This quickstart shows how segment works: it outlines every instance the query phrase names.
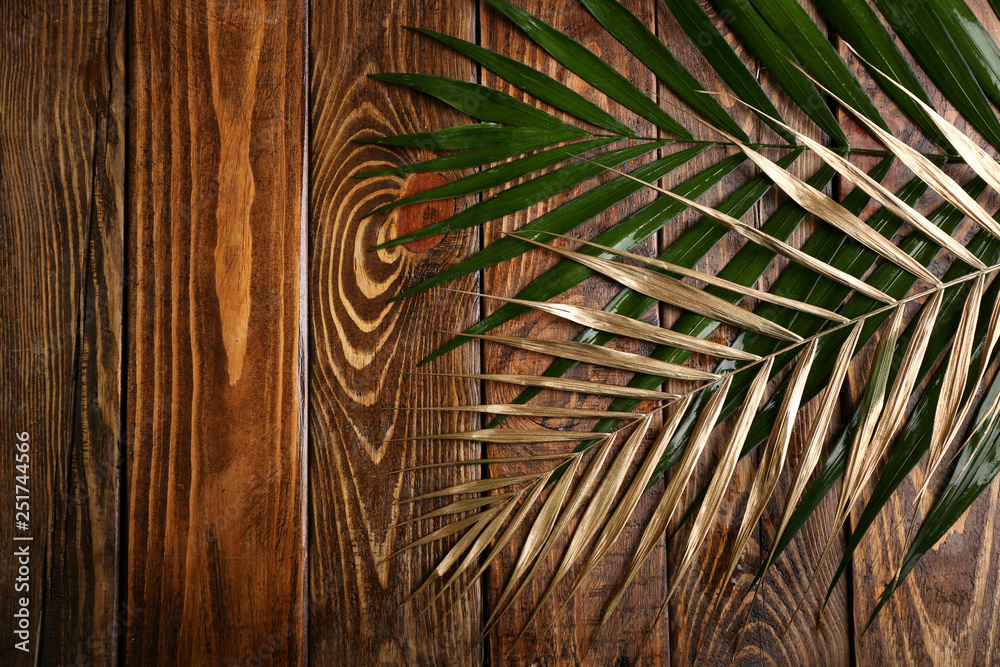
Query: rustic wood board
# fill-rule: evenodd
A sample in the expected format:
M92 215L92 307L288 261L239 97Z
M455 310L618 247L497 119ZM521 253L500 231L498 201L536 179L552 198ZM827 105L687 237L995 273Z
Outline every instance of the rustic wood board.
M521 96L495 76L401 26L413 24L466 38L534 65L614 112L621 110L542 53L485 2L396 3L370 0L317 2L80 2L8 3L0 11L9 36L0 46L0 257L10 269L0 288L1 427L7 439L27 431L31 448L32 657L3 645L3 664L187 664L564 665L580 661L663 484L644 499L619 545L557 616L568 583L527 623L567 545L562 539L538 576L480 645L474 643L500 594L518 552L513 543L463 599L454 586L422 613L431 597L405 603L455 538L392 554L447 522L413 519L446 501L407 503L406 499L459 481L516 473L523 465L448 467L401 473L403 467L530 451L526 448L405 439L478 427L485 422L474 414L433 411L434 406L510 401L515 387L406 373L542 372L550 359L473 342L418 370L416 364L446 339L437 330L461 330L498 305L440 289L395 304L388 299L568 199L563 193L505 221L377 253L367 252L376 242L443 218L476 199L413 206L365 219L382 202L441 183L441 174L356 180L351 175L430 157L427 151L382 149L354 140L441 128L467 120L418 94L366 79L374 71L427 72L487 83ZM798 432L782 482L732 581L721 581L756 467L757 454L742 463L708 542L661 619L650 625L671 580L681 541L659 546L583 663L588 665L691 664L700 643L699 664L992 664L1000 659L1000 484L993 485L920 564L866 634L867 616L905 549L900 524L922 473L903 484L858 550L855 562L818 618L825 587L861 507L845 529L832 525L836 488L770 572L754 608L742 593L771 542L802 432ZM598 52L645 91L658 85L578 4L515 1ZM627 4L710 88L722 88L661 2L626 0ZM555 263L553 256L538 251L450 286L508 296ZM536 314L515 319L497 332L563 338L577 332L563 321ZM564 297L571 303L602 307L619 288L595 277ZM687 211L639 250L655 255L697 218ZM835 546L788 632L782 633L832 531ZM677 184L727 154L716 148L664 179ZM930 149L879 93L878 106L908 140ZM745 165L703 197L718 203L752 172ZM728 240L698 267L718 271L742 245ZM607 404L547 391L535 402L581 407ZM769 194L744 219L761 225L784 198ZM570 376L623 383L629 375L580 366ZM860 365L850 378L842 407L845 420L865 378ZM1000 25L986 0L969 2L998 41ZM733 111L754 138L775 139L749 113ZM611 209L616 220L652 199L644 193ZM678 314L666 306L645 319L669 326ZM633 127L648 136L656 128L624 112ZM773 92L785 117L799 118L783 95ZM909 175L896 167L885 182L899 187ZM585 222L578 234L606 227L609 218ZM710 619L707 608L720 588L724 602ZM14 469L14 447L5 447L3 470ZM10 619L16 600L5 594L0 609ZM27 535L5 521L0 538ZM14 555L6 548L0 568L14 572ZM800 159L798 173L810 175L818 163ZM618 349L646 350L633 341L614 341ZM704 463L694 477L702 483L714 467ZM749 626L734 654L733 641L744 622ZM12 506L11 488L2 486L0 501Z
M428 72L474 81L478 71L464 60L399 27L414 24L472 40L475 34L474 5L456 0L437 6L355 0L314 5L311 15L311 109L310 294L311 330L310 367L310 658L315 664L454 665L482 663L481 649L470 650L482 624L478 585L461 601L452 593L421 616L429 597L402 604L443 555L443 544L431 544L388 558L412 540L446 524L442 519L426 520L397 529L391 527L443 503L396 504L414 496L479 476L478 466L399 474L403 467L478 457L478 446L427 441L401 442L396 439L479 427L479 416L457 413L401 412L397 409L478 403L479 383L454 379L406 376L402 372L474 373L479 371L478 346L468 346L418 370L415 365L444 339L433 330L459 330L471 325L478 313L471 300L441 289L392 305L389 299L475 250L480 243L474 230L376 253L367 250L381 241L441 219L456 206L417 205L365 219L367 212L407 191L423 190L437 182L433 174L354 180L352 174L389 167L431 156L417 151L394 151L353 143L357 139L428 130L459 124L460 117L412 92L367 80L368 73L393 71ZM474 276L451 286L472 291L477 283ZM457 603L454 612L436 629L433 620Z
M126 629L125 659L130 663L219 664L267 659L290 665L305 661L305 295L304 291L305 7L302 2L232 4L193 0L175 3L135 2L131 18L130 122L129 185L128 459L127 600L143 617Z
M0 398L0 428L5 439L2 470L9 475L0 492L3 506L13 513L15 497L15 443L25 438L30 446L27 472L30 501L29 517L11 517L3 522L2 534L5 546L0 562L6 589L0 604L5 619L13 619L21 596L27 598L31 633L26 652L16 650L12 627L5 630L0 659L4 664L75 664L82 659L99 665L116 662L118 617L118 551L119 459L122 326L124 93L124 3L77 2L44 4L5 3L0 12L6 35L0 47L0 144L0 252L6 272L0 288ZM21 564L30 566L30 574L19 576L15 590L15 574ZM14 549L27 547L31 554L21 562ZM15 528L14 519L28 518L29 529Z

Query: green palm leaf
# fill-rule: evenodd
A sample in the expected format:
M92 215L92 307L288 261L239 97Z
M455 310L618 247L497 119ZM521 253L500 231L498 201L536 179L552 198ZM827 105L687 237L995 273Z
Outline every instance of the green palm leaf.
M521 525L528 539L484 632L490 630L566 533L570 542L542 599L582 564L573 592L620 537L643 492L673 473L612 606L663 535L710 434L729 415L740 412L720 466L684 515L695 520L680 570L692 563L739 459L767 442L738 539L741 548L761 521L783 470L794 469L794 483L773 546L754 583L759 583L838 480L843 479L834 529L847 519L870 477L877 479L829 591L896 488L925 455L944 472L949 444L962 445L958 462L877 605L876 614L917 563L1000 472L1000 384L985 371L997 352L1000 226L974 199L1000 182L994 155L939 114L894 40L896 36L957 112L994 147L1000 147L1000 125L991 103L1000 103L1000 50L962 0L900 4L890 0L831 0L819 8L831 27L857 54L871 78L923 134L949 153L924 156L891 134L870 91L819 26L795 0L710 0L776 88L830 139L824 145L812 128L790 125L697 0L664 0L676 20L729 91L710 91L735 97L788 144L757 144L671 49L617 0L579 0L603 28L714 131L715 141L697 140L677 115L584 45L506 0L487 0L531 41L590 86L579 92L518 61L465 40L414 29L490 70L522 92L523 100L488 86L427 74L379 74L372 77L433 96L480 123L367 141L379 145L456 152L362 176L484 167L444 185L382 205L368 214L381 217L402 206L448 198L479 198L449 218L386 241L378 249L493 222L562 194L564 202L394 298L401 299L532 252L555 253L559 262L464 332L459 332L423 361L430 361L473 339L486 340L551 356L553 360L537 377L487 373L476 377L525 387L509 405L440 406L496 414L488 428L421 438L502 443L578 442L563 454L526 457L540 472L457 485L425 496L459 498L425 516L454 516L456 520L414 543L460 537L415 595L434 583L453 585L464 571L480 577ZM820 467L820 447L851 358L881 332L866 391ZM494 335L495 328L533 310L558 316L584 327L572 342ZM603 311L557 302L561 294L597 274L621 285ZM703 216L651 261L629 253L690 207ZM555 431L500 428L509 415L575 417L593 422L583 430ZM607 397L603 410L547 408L529 403L545 389ZM562 378L581 362L634 372L624 388ZM857 118L884 150L852 148L829 100ZM736 235L747 242L715 276L693 270L702 259ZM802 406L822 394L823 407L806 444L791 437ZM739 220L772 190L785 198L759 229ZM671 414L649 454L634 464L639 441L661 409ZM663 303L684 311L667 331L640 319ZM895 193L880 185L894 162L910 167L915 177ZM617 220L608 211L641 190L654 194L651 202ZM607 345L621 336L654 343L648 354L624 353ZM571 249L566 234L600 218L604 230ZM803 179L788 171L807 153L818 155L824 164ZM800 247L786 243L809 216L822 221ZM836 173L855 188L840 202L824 192ZM711 152L713 157L679 184L658 184ZM757 285L781 255L792 260L768 286ZM725 180L732 193L715 205L699 200ZM719 359L711 373L689 365L696 352ZM633 130L639 117L654 124L662 137L641 137ZM917 210L928 193L946 202L926 216ZM979 226L969 242L954 235L966 219ZM722 326L734 332L729 344L706 340ZM962 189L951 175L961 169L977 176ZM793 469L785 460L802 446L807 457ZM882 157L866 170L854 157L857 153ZM920 303L919 315L906 324L904 314L910 303ZM664 377L676 379L681 389L660 390ZM969 435L960 428L967 414L976 414ZM990 387L978 408L973 402L984 384ZM791 370L769 393L767 381Z
M840 36L855 48L863 59L868 70L884 91L909 117L924 133L945 149L949 147L948 142L923 110L908 96L902 94L895 82L899 83L925 103L931 105L930 99L883 24L865 0L827 0L818 8Z
M554 58L580 77L612 99L671 134L684 139L693 139L692 134L620 73L585 47L537 18L505 0L486 0L500 11Z

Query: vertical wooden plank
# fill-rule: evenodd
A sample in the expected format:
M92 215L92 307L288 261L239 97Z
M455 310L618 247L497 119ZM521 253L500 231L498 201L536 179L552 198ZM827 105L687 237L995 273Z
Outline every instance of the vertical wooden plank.
M906 551L905 528L911 518L906 513L924 480L925 463L921 463L901 486L873 524L855 554L852 567L854 647L858 664L923 664L970 665L991 664L1000 660L1000 642L997 634L1000 623L1000 606L996 594L1000 579L1000 483L995 483L984 493L938 545L927 553L866 632L865 627L884 587L892 580ZM935 152L935 146L879 92L879 106L896 134L920 150ZM970 136L979 136L914 66L937 109ZM967 2L996 41L1000 39L1000 24L986 0L971 0ZM996 210L1000 202L1000 195L989 193L981 200L987 210ZM942 487L933 485L920 510L926 513ZM890 176L897 187L911 176L902 169ZM961 183L972 176L967 169L952 170ZM921 210L938 205L941 199L932 195ZM852 384L857 388L864 379L857 369ZM969 228L968 224L955 233L960 239ZM852 519L857 520L864 506L859 504ZM853 390L855 399L861 389Z
M129 193L128 518L128 602L143 615L127 628L126 660L136 663L212 664L270 659L287 665L304 662L305 552L305 457L303 229L305 113L305 8L302 2L139 1L134 4L131 26Z
M771 547L774 526L767 518L780 516L791 470L815 412L809 405L802 412L792 437L785 471L762 523L754 533L731 580L723 581L757 468L758 451L740 463L712 530L692 570L687 573L669 607L672 664L689 665L694 659L709 664L811 664L822 655L822 664L845 664L849 658L847 607L842 584L824 611L821 631L815 631L814 612L799 613L785 633L785 628L825 545L831 526L833 505L825 503L764 579L755 606L746 594L755 572ZM716 75L668 11L663 9L658 20L661 38L690 69L697 74L708 90L726 90L725 85ZM750 113L729 102L728 111L755 141L782 144L783 140ZM803 112L761 75L762 84L787 122L798 128L814 128ZM729 236L708 255L699 267L711 273L719 272L745 243ZM756 226L763 225L787 198L771 191L742 219ZM757 171L747 164L702 200L717 203ZM754 70L756 66L736 36L712 10L706 7L733 47ZM798 159L791 171L806 179L820 166L818 160L808 155ZM696 474L698 485L689 489L688 503L715 470L716 456ZM689 176L725 155L715 148L691 163ZM810 236L815 226L806 218L789 240L798 247ZM779 257L758 282L758 286L772 284L787 263ZM685 526L671 545L671 563L681 559L688 532ZM710 445L720 452L727 439L731 421L718 429ZM810 610L823 599L817 585L813 587L803 608ZM735 332L722 326L712 339L725 343L731 342ZM716 360L701 357L694 360L697 366L711 371ZM684 226L668 228L664 245L679 236ZM692 126L701 139L717 138L703 127ZM662 89L661 96L677 104L684 104ZM721 592L721 602L711 615L713 599ZM664 322L672 322L676 314L665 310ZM786 153L772 150L768 155L774 159ZM808 2L803 3L814 17L816 9ZM839 557L836 544L831 559Z
M316 664L401 665L469 665L481 663L482 649L470 650L482 624L478 585L465 599L456 600L454 589L422 616L428 596L403 605L406 595L420 584L454 540L423 546L389 558L397 549L447 523L440 519L420 521L398 529L389 529L447 500L410 505L405 499L479 476L478 468L447 468L399 474L401 468L478 457L478 445L434 441L400 442L396 439L479 427L479 416L431 412L396 412L397 408L423 408L478 403L478 383L452 379L406 376L410 372L478 373L478 346L467 346L421 369L416 364L443 340L434 330L463 330L475 320L474 302L442 288L392 305L387 300L478 249L478 235L472 230L375 253L367 250L379 242L444 218L462 204L449 201L401 208L389 214L363 218L380 203L442 183L443 175L431 174L353 180L353 174L432 157L426 150L393 151L354 142L379 136L439 129L469 121L416 93L366 79L368 73L394 71L434 73L474 82L477 68L437 44L403 29L412 24L468 39L475 39L475 5L459 0L430 4L346 0L313 5L311 19L312 98L310 299L311 327L310 384L310 659ZM475 276L450 285L459 289L475 290ZM454 604L458 606L439 627L434 624Z
M91 218L85 255L85 299L80 331L76 395L74 399L74 443L67 469L69 474L62 501L56 505L56 529L52 536L52 561L47 584L53 604L47 605L48 619L44 624L43 660L71 664L110 664L116 660L122 629L142 613L129 607L119 597L120 535L120 486L124 457L121 447L121 411L124 286L124 172L126 103L125 80L125 2L112 2L105 6L107 35L104 47L103 78L96 89L100 112L93 172Z
M623 537L564 609L556 613L573 584L562 583L516 646L512 644L537 605L561 557L566 540L562 540L521 595L500 620L490 639L491 665L572 664L581 659L602 616L605 602L613 593L657 498L651 493L644 498ZM586 663L597 665L630 664L635 661L647 627L640 621L651 618L666 592L664 552L658 549L619 605L607 628L597 637ZM614 103L543 53L522 32L483 2L481 8L483 45L528 64L552 76L623 119L642 136L655 136L656 127ZM516 3L599 54L633 81L641 90L653 93L656 80L577 3L518 2ZM535 251L483 272L485 294L511 296L555 263L553 255ZM579 328L540 313L529 313L499 328L497 334L557 339L573 338ZM551 360L487 343L484 349L484 367L488 373L541 373ZM501 230L513 230L593 186L586 183L488 227L485 234L487 243L498 239ZM592 307L602 307L618 292L621 286L593 277L557 300ZM579 235L590 238L651 200L651 193L643 192L579 227ZM516 561L523 532L491 566L488 607L495 605ZM607 406L607 400L545 392L533 403L591 408ZM568 377L625 384L630 374L607 369L579 366ZM669 650L665 624L659 624L649 640L645 655L659 665L665 660ZM518 387L490 384L486 387L486 403L507 403L518 394ZM542 452L538 447L489 446L489 456L502 457ZM655 10L652 2L632 1L624 4L653 28ZM523 99L523 94L488 72L483 73L484 82ZM650 347L630 339L613 342L612 347L633 352L650 351ZM516 474L524 466L506 465L490 466L490 477ZM512 418L506 423L512 427L533 427L532 419ZM655 238L635 250L648 255L656 254ZM544 420L547 427L569 427L567 421ZM650 323L659 321L655 308L645 317ZM487 300L484 305L488 314L498 305ZM565 445L557 445L552 451L565 451ZM647 157L628 169L649 161Z
M115 663L116 650L120 392L122 320L123 52L123 3L72 2L41 5L6 3L0 11L6 35L0 49L0 208L0 255L7 272L0 288L0 397L0 431L5 439L1 469L6 477L0 497L11 518L3 522L0 568L10 586L0 605L9 625L0 654L3 664ZM15 633L23 616L27 633Z

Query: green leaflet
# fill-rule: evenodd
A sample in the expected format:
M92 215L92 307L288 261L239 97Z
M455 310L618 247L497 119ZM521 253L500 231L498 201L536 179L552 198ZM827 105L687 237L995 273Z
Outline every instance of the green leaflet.
M929 0L928 5L940 21L984 91L995 103L1000 104L1000 50L964 0Z
M405 86L433 96L468 116L486 122L539 128L559 132L580 130L538 109L497 90L481 85L444 77L422 74L386 73L368 75L373 79Z
M595 243L618 249L628 250L636 246L684 210L682 205L667 197L660 197L593 239ZM564 292L594 274L591 270L574 262L562 261L519 292L515 298L542 301ZM721 180L743 162L743 155L735 155L717 163L677 186L674 191L688 197L698 197ZM477 334L489 331L529 309L525 306L506 304L464 332ZM463 344L466 340L462 338L457 338L444 345L420 363L425 363ZM581 252L598 256L607 256L610 254L590 248L583 248Z
M896 45L895 41L875 14L866 0L825 0L816 6L832 26L835 32L861 55L869 72L879 83L883 90L935 143L951 151L949 143L925 111L895 85L874 69L884 72L903 85L929 106L933 106L929 97Z
M751 140L714 98L704 93L704 87L645 24L616 0L580 0L583 4L607 30L648 68L668 87L711 122L747 143Z
M875 106L854 75L843 62L830 40L817 26L796 0L750 0L773 30L775 35L781 35L797 58L821 83L882 128L889 130Z
M840 145L849 145L847 138L827 104L809 78L795 66L797 59L783 37L779 37L746 0L716 0L717 7L726 14L727 21L789 96L817 125Z
M512 127L485 123L447 128L436 131L357 140L357 143L365 143L386 146L411 147L437 151L444 150L463 150L496 146L500 142L527 140L538 142L543 139L552 143L574 139L588 135L584 132L571 127L555 134L552 130L533 127Z
M534 16L504 0L486 0L500 11L554 58L583 79L612 99L671 134L683 139L692 139L694 136L620 73L588 49Z
M970 453L964 466L958 470L924 521L905 555L897 578L886 587L866 626L866 630L888 600L909 574L923 555L937 543L990 484L1000 471L1000 421L995 413L990 415L980 412L973 423L978 423L985 418L986 422L976 430L966 448ZM1000 392L1000 377L994 377L983 403L984 407L990 405Z
M645 143L607 152L593 158L592 162L578 162L561 167L503 191L493 197L473 205L445 219L376 246L372 250L388 248L436 235L479 225L502 217L554 196L603 173L606 168L639 158L666 145L669 141Z
M642 185L626 178L615 178L547 212L519 228L519 231L544 231L556 233L566 233L641 189ZM470 257L396 296L393 300L402 299L430 288L438 286L520 255L532 249L532 245L511 237L502 237ZM696 146L662 158L652 163L635 169L631 174L644 180L656 180L684 164L705 150L706 146Z
M408 28L424 35L434 38L481 64L523 91L539 99L580 119L614 133L632 137L636 136L634 131L616 118L565 85L540 72L517 61L467 41L420 28Z
M357 173L352 178L363 178L386 175L401 175L426 172L460 170L498 162L565 141L569 141L580 137L579 133L556 133L531 129L489 125L477 125L472 128L490 127L501 131L493 134L477 146L465 149L458 153L433 158L423 161L391 168ZM359 143L379 143L379 140L359 140Z
M399 199L379 207L367 214L365 218L405 205L422 202L463 196L483 191L535 173L554 165L617 141L617 139L611 138L579 142L550 149L495 166L469 175L455 181Z
M889 0L874 0L876 5L910 52L935 84L970 123L995 146L1000 146L1000 126L990 104L964 59L934 13L925 2L899 3Z
M731 48L697 0L664 0L666 4L684 31L717 73L731 90L754 109L760 110L764 115L760 117L767 123L782 137L791 143L795 143L794 137L783 128L772 122L769 117L784 120L744 62Z

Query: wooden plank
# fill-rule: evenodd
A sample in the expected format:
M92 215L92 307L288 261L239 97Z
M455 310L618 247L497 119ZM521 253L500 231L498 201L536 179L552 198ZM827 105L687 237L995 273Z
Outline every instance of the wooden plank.
M598 625L608 598L612 595L637 541L644 521L655 506L656 497L650 494L642 502L622 539L591 574L589 580L557 616L556 612L573 585L564 583L532 623L520 643L512 645L536 607L560 559L567 540L563 539L521 596L501 618L490 640L490 665L568 664L580 659ZM597 637L586 663L597 665L634 663L646 629L637 619L651 619L665 593L664 552L660 548L625 597L606 629ZM554 77L620 117L642 136L655 136L655 127L609 100L535 47L515 26L483 3L481 7L481 33L483 45L526 63ZM625 74L642 90L653 91L655 79L578 4L570 3L554 4L534 1L516 3L595 51ZM483 272L484 293L510 296L555 263L552 255L536 251ZM484 347L484 367L488 373L542 373L550 359L489 344ZM573 337L579 329L557 319L532 312L500 328L497 333L558 339ZM590 187L589 183L487 227L485 238L490 243L499 237L499 229L515 229ZM562 302L602 308L621 287L595 277L558 299ZM495 605L513 567L522 535L490 567L488 609ZM580 234L589 238L652 199L646 191L578 228ZM533 403L579 407L602 407L608 402L546 391ZM580 366L567 377L625 384L630 374ZM645 656L664 661L669 649L665 624L660 624L650 639ZM508 402L517 395L517 388L490 384L485 391L486 403ZM652 2L632 1L624 4L653 27L654 7ZM522 446L489 446L490 456L515 456L530 453ZM483 72L483 82L517 96L522 94L488 72ZM516 474L524 465L491 466L489 476ZM612 345L633 352L648 351L652 348L628 339ZM640 246L637 252L654 255L657 246L654 238ZM534 420L511 418L509 426L531 427ZM565 421L544 420L545 426L568 426ZM497 303L485 301L485 312L492 312ZM659 321L655 309L646 317L649 322ZM541 451L533 445L531 453Z
M481 664L482 649L470 650L481 626L479 586L459 601L454 590L421 616L428 596L403 605L403 601L440 560L445 544L429 544L389 558L394 551L447 523L440 519L426 520L391 531L390 527L444 502L396 505L397 501L480 476L478 467L393 474L403 467L478 457L479 447L464 443L388 442L400 438L478 428L478 415L428 412L393 412L397 408L478 403L478 383L399 375L411 372L478 373L478 346L468 346L418 370L417 363L444 339L430 330L460 330L470 325L477 311L472 301L441 288L392 305L388 299L478 249L478 234L472 230L376 253L366 251L380 241L441 219L463 202L413 206L370 218L362 217L383 202L442 182L437 174L352 180L352 174L432 157L427 151L392 151L353 142L358 139L436 129L469 122L419 94L368 80L367 73L414 70L475 81L476 70L471 64L401 26L416 25L467 39L475 39L475 7L468 2L449 0L444 6L354 0L313 5L311 16L312 103L310 324L312 335L310 367L310 658L315 664L464 665ZM451 285L464 290L476 289L475 275ZM455 603L457 607L439 627L434 624Z
M127 603L143 614L127 628L126 659L134 663L214 664L269 659L286 665L304 662L305 560L305 384L304 271L305 11L304 2L264 3L189 0L171 3L136 1L131 17L130 121L129 190L128 518Z
M0 126L0 255L7 272L0 288L0 395L4 409L0 414L0 428L6 440L1 468L8 477L0 496L9 512L28 495L28 516L11 516L0 532L6 545L0 565L11 588L0 603L4 619L14 619L26 601L28 635L15 636L12 626L0 652L3 664L115 663L116 659L118 508L121 365L124 95L123 82L123 3L76 2L41 5L8 2L0 11L8 33L0 49L0 107L4 121ZM14 523L15 518L30 524L24 530ZM14 552L28 549L24 561ZM27 452L14 448L25 441Z
M1000 609L995 593L1000 575L1000 483L994 482L938 545L926 554L866 633L864 629L884 587L893 578L906 549L904 526L910 521L906 513L924 479L925 463L921 463L899 488L859 546L852 566L854 651L859 664L921 664L966 665L992 664L1000 659L998 636ZM879 106L895 133L919 150L934 151L934 147L882 94L878 93ZM914 66L938 110L972 136L979 136L951 111L951 105ZM986 0L970 0L968 4L995 39L1000 39L1000 24ZM989 211L1000 207L1000 195L993 193L980 200ZM900 169L892 180L900 185L910 174ZM954 172L962 183L970 177L966 170ZM934 195L923 208L928 209L941 203ZM864 507L860 503L853 516L852 528ZM961 239L970 226L966 224L954 234ZM859 366L853 384L858 387L862 378ZM930 498L923 503L922 512L930 510ZM930 497L936 497L940 487L932 486Z
M722 581L732 555L732 546L742 521L747 497L757 470L759 450L740 463L716 521L717 528L711 531L693 569L687 573L669 607L672 664L685 665L696 659L707 664L810 664L818 654L824 656L825 664L844 664L848 661L847 606L842 585L824 611L822 632L816 633L814 613L799 613L786 633L782 633L828 538L833 506L825 503L763 581L758 599L746 595L750 582L771 545L773 526L770 531L757 526L731 581ZM708 90L727 90L667 10L657 19L661 38L702 81ZM805 408L793 433L786 467L764 519L780 516L790 474L815 412L813 405ZM782 140L753 115L730 102L726 109L755 141L782 144ZM760 80L786 121L795 127L813 128L805 115L764 76ZM744 244L730 235L708 255L699 267L713 274L721 270ZM771 191L742 219L760 227L786 198ZM703 199L710 203L720 201L756 171L747 164ZM791 171L807 179L820 164L814 157L805 156L797 160ZM692 485L687 502L715 470L715 454L697 473L698 486ZM715 149L693 161L689 176L726 154ZM778 258L758 282L758 286L771 284L788 262ZM671 563L681 558L688 535L685 527L671 546ZM793 234L790 242L798 247L815 229L807 219ZM715 22L738 52L747 54L737 38L714 13ZM717 430L710 445L720 452L730 428L726 424ZM735 337L732 328L723 327L712 337L719 342L728 343ZM665 245L681 234L683 227L671 227L663 241ZM817 606L818 585L811 590L804 607ZM713 368L715 360L699 357L694 364L707 370ZM705 140L718 138L704 128L694 127L696 134ZM721 591L721 602L710 616L713 599ZM672 322L677 313L664 311L664 322ZM667 90L660 95L679 104ZM804 3L814 16L815 10L810 3Z

